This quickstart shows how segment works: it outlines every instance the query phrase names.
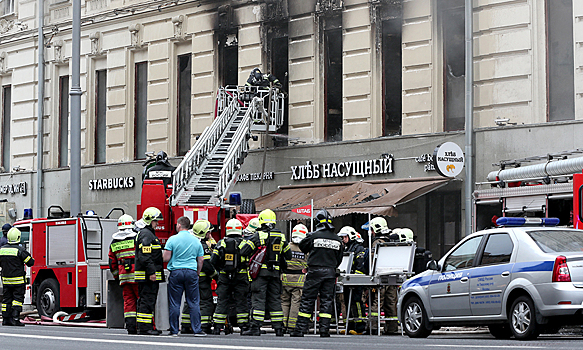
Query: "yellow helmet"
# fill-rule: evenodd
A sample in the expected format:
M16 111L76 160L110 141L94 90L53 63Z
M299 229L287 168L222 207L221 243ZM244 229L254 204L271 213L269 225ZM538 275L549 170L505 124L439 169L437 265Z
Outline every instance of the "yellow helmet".
M13 244L20 243L21 237L21 232L18 228L14 227L13 227L8 231L7 235L7 239L9 244Z
M237 236L242 234L243 225L242 224L238 219L230 219L226 224L226 235L229 236L233 235L237 235Z
M245 230L251 233L255 233L260 226L259 220L258 218L254 218L250 220L248 225Z
M142 219L146 225L150 225L152 221L158 221L163 220L162 212L157 208L155 207L148 207L143 213Z
M265 209L259 214L258 219L260 225L263 226L264 224L268 225L272 224L271 225L275 226L276 222L276 215L273 211L269 209Z
M382 217L374 217L370 222L370 226L372 230L375 234L383 233L383 231L388 231L388 225L386 220Z
M192 228L193 234L197 237L201 239L205 239L206 238L206 234L212 229L212 225L208 220L200 219L199 218L194 224Z
M124 214L119 217L117 226L119 227L117 228L121 230L126 229L132 229L135 227L133 217L127 214Z

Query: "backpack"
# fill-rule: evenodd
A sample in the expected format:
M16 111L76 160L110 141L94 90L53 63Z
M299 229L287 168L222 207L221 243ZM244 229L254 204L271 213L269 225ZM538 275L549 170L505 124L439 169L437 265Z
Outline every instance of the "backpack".
M224 262L223 271L229 273L235 272L239 269L240 261L240 254L238 246L239 242L233 238L228 237L224 239L225 246L224 255Z

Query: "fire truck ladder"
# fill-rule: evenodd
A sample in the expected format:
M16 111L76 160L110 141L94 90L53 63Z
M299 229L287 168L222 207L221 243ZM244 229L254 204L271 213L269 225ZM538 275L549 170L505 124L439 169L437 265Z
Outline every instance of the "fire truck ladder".
M217 97L217 117L210 126L205 129L196 142L173 173L173 195L171 200L172 206L221 206L223 198L234 181L248 151L248 141L251 137L251 131L264 132L275 132L283 123L283 117L284 95L276 88L271 89L264 87L239 86L235 88L220 88ZM264 107L271 101L271 107L268 114Z

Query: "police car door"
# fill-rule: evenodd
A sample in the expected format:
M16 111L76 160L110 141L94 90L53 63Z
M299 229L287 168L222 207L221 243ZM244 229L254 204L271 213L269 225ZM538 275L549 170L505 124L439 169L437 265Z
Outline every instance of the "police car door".
M483 236L476 236L465 241L451 252L445 259L440 273L434 273L429 284L429 296L432 315L438 317L467 316L471 315L469 295L470 287L470 274Z
M486 239L485 247L479 258L479 263L477 267L471 270L470 283L470 303L473 315L497 315L501 314L502 308L502 296L511 279L511 272L514 264L510 263L514 246L513 242L508 233L502 232L488 235Z

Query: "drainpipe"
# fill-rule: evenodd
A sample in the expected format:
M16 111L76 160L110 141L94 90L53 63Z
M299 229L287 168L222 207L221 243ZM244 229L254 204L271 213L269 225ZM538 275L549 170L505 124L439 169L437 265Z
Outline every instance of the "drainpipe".
M71 119L71 157L70 172L71 216L75 216L81 212L81 173L80 169L81 165L81 97L82 93L80 85L80 41L81 7L81 0L73 0L72 44L72 83L70 91Z
M465 0L465 92L465 139L466 143L465 147L466 169L465 196L465 235L472 234L473 212L473 207L472 196L474 189L474 151L473 147L474 141L473 116L473 22L473 7L472 0Z
M37 117L37 188L36 190L37 206L36 218L42 217L43 187L43 152L44 124L43 120L44 110L44 83L45 79L44 72L45 65L44 64L44 36L43 32L44 18L44 0L39 0L38 5L38 76Z

